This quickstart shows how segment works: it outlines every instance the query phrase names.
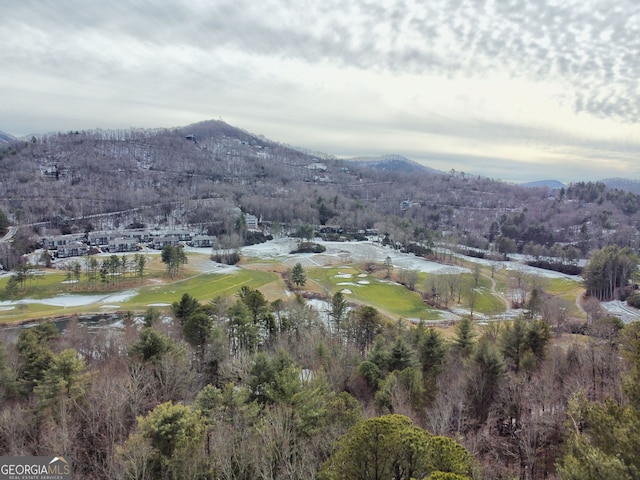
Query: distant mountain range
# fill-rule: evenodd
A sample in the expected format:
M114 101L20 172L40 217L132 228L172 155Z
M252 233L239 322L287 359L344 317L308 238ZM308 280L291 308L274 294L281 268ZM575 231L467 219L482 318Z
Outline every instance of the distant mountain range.
M599 181L604 184L609 188L627 191L633 193L640 194L640 180L627 179L623 178L607 178ZM556 180L542 180L540 181L534 181L520 184L520 186L534 188L545 187L554 190L558 190L568 185Z
M611 188L615 188L627 191L638 194L640 194L640 180L627 179L621 178L610 178L602 180L602 181L607 187Z
M558 190L566 186L566 185L559 181L555 180L538 180L540 181L535 181L519 184L524 187L533 188L538 188L545 187L554 190Z
M412 173L417 172L425 172L435 174L444 174L444 172L431 168L408 159L400 155L394 155L390 154L376 157L355 157L348 160L351 161L358 162L359 165L364 166L378 170L386 171Z
M0 143L7 143L15 139L16 138L11 135L2 131L0 131Z
M357 165L364 166L376 170L393 172L412 173L420 172L441 175L446 175L447 173L424 165L400 155L388 154L375 157L355 157L345 160L359 163ZM620 178L611 178L599 180L609 188L618 189L638 194L640 194L640 180L636 180ZM518 186L529 188L547 188L551 190L559 190L567 187L567 184L552 179L534 181L518 184Z

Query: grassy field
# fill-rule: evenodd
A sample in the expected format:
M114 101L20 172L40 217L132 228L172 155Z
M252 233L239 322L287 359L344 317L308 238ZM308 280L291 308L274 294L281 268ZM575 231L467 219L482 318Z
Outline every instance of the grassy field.
M375 307L390 318L418 319L433 320L440 318L439 312L425 304L418 293L412 292L400 285L367 274L355 267L339 267L317 268L308 270L308 278L321 286L327 296L331 296L338 291L346 289L353 293L346 295L348 300Z
M243 285L256 289L279 279L275 273L241 269L232 273L207 273L201 274L171 283L141 288L136 296L123 304L130 309L145 309L149 304L160 303L171 303L180 299L185 292L204 303L208 302L219 296L225 297L234 295Z
M474 304L474 311L490 316L492 315L496 315L506 312L506 307L504 301L499 297L494 294L485 286L479 286L476 290L476 296ZM471 299L467 298L467 306L470 307Z
M86 313L100 313L118 311L144 311L151 305L159 309L168 309L170 304L180 299L184 293L188 293L203 303L208 302L219 296L232 296L243 286L254 288L267 288L284 291L279 275L273 272L250 269L239 269L230 273L201 273L193 269L185 269L180 278L170 279L166 274L161 263L153 257L145 273L143 286L137 278L120 279L116 285L98 283L96 287L89 287L83 274L79 283L68 283L68 276L63 271L51 270L43 276L26 284L27 288L11 300L25 300L25 302L9 306L0 304L0 323L13 323L38 318L43 318ZM62 296L70 300L66 305L50 305L39 303L30 303L28 299L58 299ZM72 300L75 296L89 298L105 298L108 304L86 301L90 304L79 305ZM0 292L4 292L9 276L0 279ZM118 299L118 294L123 291L131 292L130 299ZM190 260L201 261L204 259L195 256ZM110 301L108 297L114 295L116 300ZM66 303L63 299L57 303Z
M73 306L75 302L69 302L66 307L31 303L12 305L0 305L0 323L11 323L30 319L74 314L119 311L143 311L151 306L166 310L186 292L205 303L219 296L232 296L243 286L260 289L270 301L286 296L286 287L280 275L289 269L278 261L255 258L243 258L242 268L224 273L201 273L212 268L209 255L189 253L187 264L179 279L170 279L158 255L148 254L143 285L136 277L114 278L115 285L97 282L95 286L88 285L83 272L78 283L69 283L67 274L60 270L52 270L27 282L27 288L11 300L49 299L63 295L89 295L105 297L116 295L114 300L95 301L81 306ZM303 290L318 293L329 298L338 291L348 289L347 299L354 302L373 306L390 319L413 319L438 320L442 313L423 302L420 294L409 290L400 284L383 279L384 270L369 274L360 265L307 268L308 281ZM472 273L463 273L460 302L454 300L449 303L450 308L470 309L472 300L471 291L475 294L473 309L476 313L492 316L505 312L505 294L513 280L513 272L504 269L494 272L495 291L493 288L490 267L481 266L477 287ZM540 287L550 294L563 298L579 314L574 301L582 290L582 285L573 279L539 279ZM417 290L425 290L435 274L419 273L416 284ZM0 295L4 292L9 276L4 276L0 281ZM116 296L120 291L127 291L131 294L126 298ZM472 271L473 264L467 266Z

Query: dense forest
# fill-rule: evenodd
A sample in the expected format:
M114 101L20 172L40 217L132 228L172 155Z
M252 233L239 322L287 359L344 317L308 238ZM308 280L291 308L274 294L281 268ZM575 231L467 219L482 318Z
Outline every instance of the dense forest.
M563 478L568 479L635 478L640 414L637 391L640 360L640 323L624 325L617 319L605 316L592 323L580 342L559 341L545 319L520 318L481 328L467 316L449 336L423 324L387 323L373 307L348 305L341 293L334 294L327 324L302 297L268 302L260 291L244 287L233 297L202 304L187 294L173 304L169 317L149 308L140 324L126 317L124 330L92 332L72 321L62 336L52 322L19 331L16 340L0 343L1 406L0 417L0 450L3 455L67 454L79 478L223 478L228 479L279 478L461 478ZM615 478L602 472L617 471Z
M568 319L559 299L515 268L511 302L517 318L479 323L470 313L448 328L387 318L372 306L352 303L339 291L329 298L326 318L304 298L305 273L302 267L291 269L291 295L277 300L245 285L235 294L203 303L186 293L167 310L125 313L122 328L93 331L72 319L61 333L53 322L0 332L0 455L67 455L77 478L91 479L357 479L555 479L638 478L640 470L640 323L625 323L598 307L601 300L627 299L628 305L640 307L637 284L640 196L597 183L575 183L558 190L528 188L454 171L379 169L374 162L354 162L301 151L212 120L177 129L67 132L12 141L0 147L0 233L11 233L0 245L0 263L17 279L29 269L22 255L38 247L44 235L133 227L163 228L184 227L216 236L219 248L230 251L249 241L241 212L256 215L265 231L308 239L325 228L344 240L375 230L386 246L439 261L457 252L476 257L505 260L515 253L525 254L532 265L583 275L585 292L580 318ZM406 288L419 291L425 301L446 309L461 296L456 274L416 286L404 271ZM162 254L168 277L180 276L180 256L173 272ZM391 264L375 266L381 274L390 274ZM478 285L479 266L467 275Z

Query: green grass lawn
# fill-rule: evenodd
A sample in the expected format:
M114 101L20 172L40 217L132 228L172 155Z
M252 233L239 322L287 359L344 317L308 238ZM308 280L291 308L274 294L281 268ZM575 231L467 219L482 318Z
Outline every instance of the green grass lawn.
M345 295L348 300L372 306L388 316L394 318L416 318L428 320L434 320L440 318L438 311L430 307L423 302L419 294L412 292L400 285L377 278L370 274L365 277L358 277L365 272L353 267L342 266L342 267L319 268L309 269L307 273L309 279L321 285L329 297L338 291L348 289L353 293ZM339 283L353 283L356 285L339 285ZM357 281L368 282L368 284L358 284ZM341 278L349 274L351 278Z
M31 319L84 313L107 312L117 310L145 311L152 304L169 304L179 300L184 293L188 293L202 302L207 302L219 296L232 296L244 285L255 289L279 280L277 273L241 269L232 273L200 273L171 282L162 272L151 268L145 278L146 286L140 286L138 280L133 278L122 281L120 285L99 290L89 290L83 280L78 284L63 283L67 278L63 272L55 272L49 273L30 285L13 300L28 299L43 299L65 294L72 295L111 295L126 290L135 290L138 294L125 301L114 301L114 306L109 308L93 303L89 305L67 307L46 305L34 303L16 305L12 308L0 305L0 323L13 323ZM0 279L0 291L4 291L8 278ZM160 279L164 282L150 286L148 282Z
M47 298L53 296L71 292L78 289L77 285L70 283L64 283L67 279L66 274L60 271L48 270L45 275L30 279L25 282L25 290L21 291L15 298ZM4 276L0 281L0 299L6 300L7 298L3 295L10 276Z
M574 300L577 294L584 290L584 285L580 282L571 279L561 278L556 278L552 279L547 279L547 282L545 290L549 293L558 295L564 298Z
M576 306L576 298L585 292L584 285L580 282L574 280L562 278L556 279L549 279L545 289L546 292L559 297L566 301L567 308L570 315L582 316L583 315Z
M179 300L185 292L204 303L208 302L219 296L225 297L232 296L244 285L255 289L277 280L279 276L275 273L241 269L232 273L207 273L188 278L171 283L141 288L136 296L122 304L130 309L137 309L146 308L149 304L158 303L172 303Z

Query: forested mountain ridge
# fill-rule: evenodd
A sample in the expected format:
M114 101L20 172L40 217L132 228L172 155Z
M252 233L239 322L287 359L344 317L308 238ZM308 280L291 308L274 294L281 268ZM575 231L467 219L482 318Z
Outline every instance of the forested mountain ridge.
M601 181L610 188L616 188L638 194L640 194L640 180L636 180L624 178L609 178Z
M553 190L556 189L560 189L567 186L564 184L556 180L541 180L537 181L527 182L519 185L523 186L539 188L548 188Z
M359 157L348 159L351 161L357 162L361 165L380 170L405 172L408 173L417 172L437 174L446 174L444 173L410 160L400 155L394 155L390 154L377 157Z
M15 137L2 131L0 131L0 144L5 143L7 143L13 140L15 140Z
M101 218L91 216L112 212L125 212L118 221L154 224L165 222L199 226L219 235L226 231L222 219L236 206L267 221L291 227L306 223L339 225L349 229L377 228L401 244L447 235L454 243L487 249L491 243L502 253L537 249L540 253L554 245L578 247L584 255L609 243L637 248L640 219L640 196L607 187L602 183L574 183L563 189L528 188L452 170L448 172L382 170L358 162L311 155L252 134L219 121L207 121L180 128L148 130L99 130L50 134L13 141L0 148L0 207L14 224L25 225L46 222L44 226L78 232L101 227Z

